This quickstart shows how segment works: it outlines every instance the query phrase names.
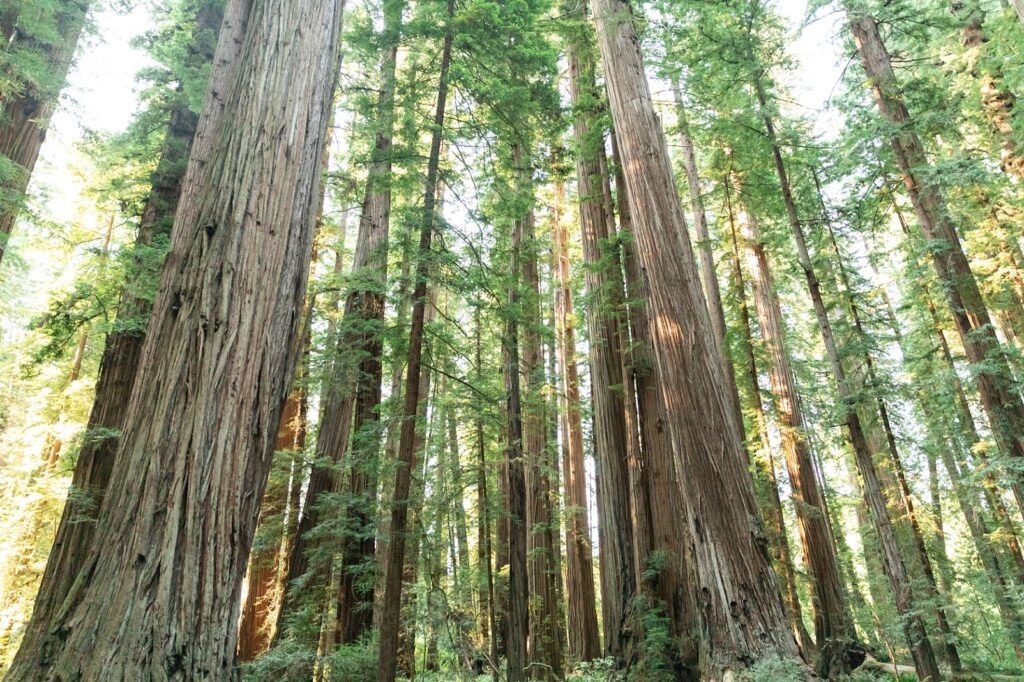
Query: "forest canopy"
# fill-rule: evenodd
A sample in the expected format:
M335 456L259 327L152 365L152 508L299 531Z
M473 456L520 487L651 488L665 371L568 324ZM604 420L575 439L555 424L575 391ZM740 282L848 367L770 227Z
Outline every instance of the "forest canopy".
M719 682L1024 680L1024 106L1024 0L68 0L8 0L0 6L0 676L9 682L143 680Z

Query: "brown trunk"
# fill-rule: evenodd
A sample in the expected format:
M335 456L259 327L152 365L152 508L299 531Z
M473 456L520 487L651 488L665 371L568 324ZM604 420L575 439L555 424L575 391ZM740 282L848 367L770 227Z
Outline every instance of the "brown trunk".
M651 344L647 289L639 270L635 252L630 211L616 138L613 133L612 148L615 159L617 195L620 214L622 258L626 279L626 295L630 301L641 301L624 307L633 334L622 333L622 346L629 350L623 354L625 396L636 396L639 436L642 441L641 470L632 486L641 490L633 495L635 550L638 554L637 581L647 594L654 597L669 619L673 645L665 653L670 659L676 680L695 676L699 653L692 634L696 626L697 607L693 598L692 562L685 541L685 509L678 494L680 484L669 432L666 428L666 410L660 391L660 379ZM641 622L630 622L635 641L645 636ZM636 621L638 615L635 609L630 618ZM614 268L618 271L618 260L613 257ZM635 663L627 657L627 664Z
M742 441L741 428L736 422L689 242L673 238L682 231L683 220L665 140L651 98L630 5L623 0L592 0L611 103L611 111L618 137L636 241L638 261L648 283L650 334L678 472L686 472L680 493L686 507L686 518L704 619L701 673L716 678L728 670L744 667L766 656L799 657L799 652L788 626L776 578L768 559ZM744 603L742 614L734 606Z
M899 132L892 137L891 143L924 237L931 244L935 270L946 294L949 307L976 380L983 405L998 446L1010 460L1024 460L1024 405L1012 382L1012 377L1004 352L997 338L975 278L954 226L946 210L940 190L929 180L922 181L918 174L929 167L923 146L912 126L910 115L900 94L891 61L874 18L850 11L850 27L881 113ZM1024 507L1024 471L1014 471L1012 475L1014 493Z
M0 265L3 259L8 241L24 200L25 194L60 95L65 83L77 45L85 25L90 2L86 0L71 0L53 5L52 18L56 31L53 43L47 44L19 32L16 17L11 23L10 38L4 41L5 50L10 42L24 43L20 49L36 52L45 69L41 77L21 84L16 96L0 101L0 159L13 165L0 186Z
M44 644L41 637L27 639L9 679L18 680L49 676L66 679L228 678L233 672L240 589L281 413L299 350L298 335L319 194L321 159L336 75L342 2L322 0L268 4L234 0L225 13L247 28L241 33L228 21L218 53L224 56L242 46L227 89L223 116L233 124L214 128L199 150L212 149L205 171L194 162L187 173L168 256L126 418L113 475L90 552L51 632L60 635ZM255 145L267 120L290 121L287 133ZM206 112L222 106L218 96L209 97ZM236 60L216 61L218 71Z
M521 236L519 277L523 286L522 305L523 312L522 339L523 444L527 478L528 578L531 607L528 649L531 663L530 675L535 679L560 679L562 675L562 657L556 585L555 546L553 534L552 489L547 460L546 378L541 340L540 289L533 203L531 154L518 143L513 145L512 159L517 175L516 188L519 196L525 198L529 208L518 220Z
M271 643L279 593L281 572L281 555L288 537L283 536L264 549L253 552L249 560L246 597L243 602L238 634L237 654L240 661L251 661L268 649ZM289 395L282 413L275 446L275 453L288 452L293 456L301 452L304 446L306 430L302 389L296 387ZM286 483L266 492L260 510L261 519L284 514L288 501L289 487Z
M847 670L858 662L848 660L843 650L854 642L855 635L842 587L841 578L828 527L828 519L814 472L808 443L803 430L803 416L786 345L786 332L767 257L755 216L749 213L744 220L742 212L740 222L748 254L748 265L761 332L769 362L769 377L781 434L782 444L794 497L797 522L805 562L810 572L815 619L815 641L819 656L818 673L825 678Z
M734 277L746 363L746 377L754 410L755 426L758 435L761 457L755 458L754 466L765 471L763 475L768 501L761 504L761 511L767 525L769 548L772 560L779 577L793 632L798 644L805 653L813 652L814 642L805 628L792 558L779 491L773 448L770 442L767 417L762 400L757 362L754 347L751 318L747 302L746 287L739 247L739 242L728 182L723 184L731 232L732 252L732 272Z
M419 392L416 433L413 445L417 461L417 471L412 478L409 496L409 510L406 533L408 537L402 571L402 581L404 585L416 586L419 578L420 560L424 545L423 506L425 502L425 484L429 462L428 443L432 436L434 424L426 424L431 405L436 404L436 393L431 393L431 343L425 339L419 382ZM418 598L417 591L404 591L401 601L397 661L398 671L405 677L411 680L415 678L415 653L418 611L417 604ZM427 294L431 301L425 313L424 326L429 325L433 322L436 300L435 291ZM426 564L429 570L429 554Z
M607 168L604 162L604 139L597 123L597 110L600 100L596 85L592 39L582 31L580 37L569 45L571 101L576 109L573 124L576 146L581 237L586 265L586 289L593 301L587 311L590 351L595 459L596 466L602 619L605 654L620 660L624 653L623 617L636 592L635 561L627 456L627 436L623 392L622 349L620 344L618 310L609 299L618 273L609 271L604 262L603 243L608 237L609 216L603 189Z
M113 472L113 463L140 360L151 304L146 298L139 295L160 273L145 269L142 257L135 257L130 282L121 290L116 317L125 324L108 333L101 360L93 405L86 428L86 435L75 464L69 496L65 505L36 600L32 623L42 628L37 632L30 629L25 636L26 641L51 629L63 602L89 552L101 504ZM211 74L211 105L204 110L202 139L193 146L199 118L182 104L172 110L161 154L139 225L135 248L145 249L170 233L182 187L187 158L191 159L193 177L201 176L212 153L211 138L217 127L225 105L219 94L227 88L237 59L239 44L233 42L231 49L217 53L222 67ZM199 31L214 36L209 42L197 42L192 49L196 58L213 60L214 39L221 26L222 12L205 5L195 18ZM242 30L236 19L229 17L234 23L224 27L225 32Z
M449 28L443 42L438 91L424 193L423 215L420 229L406 374L406 383L392 505L383 599L380 605L381 624L378 665L378 682L395 682L399 639L399 622L401 615L402 574L405 556L406 534L412 471L416 466L415 444L419 406L426 309L428 303L427 290L432 239L436 221L435 208L440 172L440 158L447 102L453 38ZM454 12L454 0L448 0L449 18Z
M728 348L728 333L720 287L716 273L713 244L710 233L702 191L694 144L689 132L682 99L678 84L673 83L683 158L697 238L697 247L700 256L701 276L714 336L721 354L724 373L734 401L737 422L742 428L744 424L734 365Z
M568 231L562 220L554 219L553 238L556 261L555 315L559 365L561 369L562 418L561 423L566 529L566 551L569 657L571 661L587 662L600 657L600 649L588 507L579 379L576 361L576 347L568 238ZM556 187L558 206L564 205L564 185L560 182Z
M498 664L499 634L493 565L492 537L490 520L492 516L488 491L488 470L486 458L486 437L484 421L478 412L475 422L477 457L477 481L478 503L477 507L478 527L478 564L483 566L481 572L485 581L480 591L481 610L486 604L486 611L481 613L480 622L481 644L486 644L489 633L490 643L491 668L496 682L499 674ZM479 304L474 307L474 361L476 378L479 383L483 378L481 326Z

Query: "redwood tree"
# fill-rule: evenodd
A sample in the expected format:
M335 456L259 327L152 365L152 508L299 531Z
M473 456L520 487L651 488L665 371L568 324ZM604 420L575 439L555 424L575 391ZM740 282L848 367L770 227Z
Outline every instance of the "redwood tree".
M319 193L321 157L332 102L342 8L340 0L288 0L273 3L231 0L214 64L227 89L210 88L196 145L209 153L195 158L187 174L156 301L95 539L54 625L25 640L8 680L69 679L227 678L232 675L241 584L271 460L279 419L299 351L298 336Z
M611 104L636 239L637 257L647 276L653 352L661 379L661 388L681 482L698 591L703 595L703 614L706 640L700 665L704 675L715 677L768 656L800 657L781 603L778 583L767 556L740 430L735 418L690 244L676 236L682 233L683 215L668 155L667 144L654 109L630 5L623 0L592 0ZM745 606L741 612L732 607L741 601Z

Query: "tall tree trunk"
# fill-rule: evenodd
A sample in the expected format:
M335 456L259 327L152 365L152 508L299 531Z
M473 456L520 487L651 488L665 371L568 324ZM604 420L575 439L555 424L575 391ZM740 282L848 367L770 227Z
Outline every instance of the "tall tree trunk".
M525 682L527 675L528 632L529 628L527 543L528 535L526 522L528 509L523 440L523 422L520 377L519 325L517 317L521 299L519 284L522 241L522 221L516 220L513 229L511 262L512 282L509 287L508 306L503 355L505 363L503 371L506 390L506 410L507 430L506 459L508 534L508 590L505 640L508 682Z
M324 388L316 450L296 539L288 559L284 604L279 614L278 633L284 633L287 621L312 600L314 618L304 612L296 621L296 634L311 643L318 640L330 600L327 591L335 552L345 557L341 571L335 639L344 644L356 640L372 619L372 595L354 593L351 570L365 555L374 556L374 543L365 539L365 524L373 518L372 501L366 497L371 482L375 493L377 449L376 428L379 419L382 373L382 338L391 202L392 146L396 60L404 0L390 0L385 6L381 61L381 86L372 122L374 139L351 270L353 287L346 297L342 319L333 338L333 355ZM322 508L326 494L341 492L344 472L348 471L350 501L346 510L347 530L327 552L315 535L323 512L333 512ZM351 457L345 461L351 443Z
M607 171L603 135L598 125L597 110L600 100L596 84L592 39L582 30L577 39L569 42L570 96L575 110L573 123L577 166L581 237L586 265L586 290L593 301L587 311L590 356L597 491L602 619L605 655L619 659L623 657L626 633L622 630L623 617L636 592L635 561L628 469L626 461L627 441L624 397L619 388L623 383L618 311L609 301L615 280L622 275L605 266L602 242L608 240L609 208L605 203L603 186Z
M975 278L939 189L931 179L921 179L930 170L923 146L912 126L913 121L900 94L890 58L874 18L848 8L851 30L881 113L898 131L890 140L924 237L930 244L935 270L946 294L949 307L976 380L983 405L998 446L1010 460L1024 460L1024 404L1012 381L1012 376L1004 351L997 338ZM1019 504L1024 505L1024 470L1012 472L1013 490Z
M699 655L692 633L697 626L693 589L692 562L685 541L685 509L678 493L680 483L670 435L666 427L666 409L660 390L660 378L651 343L647 286L642 277L635 253L630 207L615 134L612 138L622 249L622 264L626 277L626 293L620 298L639 303L623 304L630 328L621 334L624 360L624 391L628 402L637 404L639 436L642 442L641 473L631 485L641 491L633 494L635 550L637 554L637 586L658 601L653 606L663 609L668 617L673 644L663 653L668 655L676 679L685 679L696 674ZM636 641L646 636L638 608L633 608L628 624ZM612 263L618 272L618 252L613 252Z
M754 347L751 318L747 301L745 278L740 253L735 214L729 186L727 181L723 184L731 233L732 251L732 272L734 279L740 319L740 328L744 343L746 376L754 411L754 421L759 440L761 457L754 460L755 467L764 469L764 481L768 502L761 504L761 511L767 525L769 547L774 566L779 574L784 598L794 635L798 644L805 653L813 651L814 644L804 624L794 568L778 485L773 446L770 441L767 417L762 400L757 362Z
M62 605L90 549L100 508L113 472L113 465L140 360L152 303L140 293L160 274L146 267L141 255L134 257L130 279L120 292L116 316L121 324L107 335L85 438L75 464L71 486L36 599L32 621L23 640L35 646L34 639L51 631ZM188 109L183 99L171 112L159 161L140 220L135 249L146 249L171 232L187 165L194 183L198 184L213 153L213 140L226 104L225 95L239 54L241 25L237 17L229 16L223 32L237 39L216 54L222 66L210 73L209 104L204 108L199 140L193 144L200 118ZM195 59L212 60L216 37L224 17L220 8L205 3L196 15L196 34L212 35L210 42L197 42L190 48Z
M445 121L453 40L452 27L448 26L443 43L437 98L424 192L423 211L419 237L408 353L405 394L391 514L390 535L387 552L384 598L380 606L382 616L378 660L378 682L394 682L396 676L402 587L402 572L405 555L406 533L412 470L416 464L415 443L423 351L431 246L436 220L435 209L440 172L440 157ZM454 0L448 0L448 17L454 14Z
M721 354L724 373L734 401L737 421L742 429L744 422L733 362L729 352L727 327L719 282L716 274L714 248L708 224L707 213L704 202L694 144L689 132L682 96L677 83L673 83L683 160L696 232L703 287L711 320L713 333Z
M10 17L10 28L5 27L5 45L13 42L26 44L20 49L38 52L38 60L44 65L44 73L33 75L40 76L24 83L14 96L1 100L0 127L0 159L11 164L0 186L0 265L5 254L7 243L23 203L28 186L61 92L64 87L80 37L83 33L90 4L89 0L70 0L50 5L55 32L52 43L45 43L30 35L20 32L17 17Z
M741 434L732 409L708 312L699 286L694 255L688 242L671 237L682 232L683 220L665 140L653 107L630 5L622 0L592 0L610 97L612 117L617 131L636 240L638 260L648 281L651 339L678 470L686 473L681 492L687 508L688 539L692 544L698 588L703 595L704 636L702 673L714 678L767 656L800 657L781 603L778 583L767 556ZM740 602L746 604L742 616L731 605Z
M528 578L531 607L528 649L530 653L531 677L535 679L560 679L562 675L561 637L559 632L558 604L554 578L555 569L551 483L547 461L548 455L544 359L541 340L540 287L532 179L533 172L531 154L519 143L515 143L511 153L516 175L517 194L526 200L527 210L518 220L521 237L520 269L518 273L524 292L522 299L523 316L522 333L523 446L527 469Z
M248 585L245 599L242 605L238 636L237 654L240 661L251 661L270 647L281 574L281 554L286 547L287 537L283 536L262 550L253 552L249 560L247 575ZM296 386L290 393L283 409L275 445L275 455L288 452L292 458L301 452L304 446L306 431L303 389ZM261 506L261 519L285 514L290 489L286 482L273 490L267 490Z
M431 413L431 406L436 404L436 393L431 390L431 358L432 344L425 339L419 382L418 412L416 418L417 426L413 446L417 463L417 471L412 478L408 500L409 510L407 522L408 536L402 570L402 584L415 586L419 579L419 571L426 533L424 524L425 484L430 468L428 446L437 430L436 419L427 420ZM418 612L418 598L417 591L404 591L401 601L397 661L398 671L405 677L411 680L415 678L415 653ZM427 293L430 303L425 313L424 326L432 324L436 307L436 289ZM441 478L439 488L443 490L443 472L435 472ZM428 551L437 540L426 542ZM424 564L430 569L429 552ZM427 600L428 621L430 609L430 596Z
M786 331L769 264L755 216L748 213L740 222L748 254L748 264L761 331L769 361L769 374L789 476L796 502L796 516L805 562L811 574L816 643L819 657L818 672L823 677L846 671L860 662L848 659L845 649L853 644L855 635L842 587L837 557L835 556L822 496L815 477L808 443L803 430L803 416L786 345Z
M486 604L486 612L481 614L480 621L481 643L486 644L489 633L491 665L495 682L498 680L499 634L493 562L491 523L492 515L488 490L488 471L486 453L486 436L484 420L478 411L474 421L477 453L477 468L478 566L482 565L484 584L481 589L480 601L482 610ZM482 334L479 304L474 307L474 364L475 374L478 384L483 376L482 355Z
M272 4L233 0L225 11L245 32L226 21L218 54L229 55L241 41L239 59L216 60L218 71L232 64L222 120L233 121L209 131L210 163L203 169L193 162L185 181L168 255L115 461L114 472L89 554L51 632L58 636L44 643L41 637L27 639L8 679L71 679L226 678L232 675L241 585L280 417L299 350L298 334L312 245L324 141L333 97L342 6L339 0L288 1ZM268 120L289 122L286 134L252 145ZM223 105L216 95L208 98L206 112Z
M562 220L556 219L553 225L553 238L556 261L555 315L559 365L561 369L562 418L561 423L566 529L566 585L568 608L568 639L570 660L584 662L600 658L600 649L587 494L579 379L576 362L575 317L572 291L567 228ZM564 184L556 185L559 206L564 205Z

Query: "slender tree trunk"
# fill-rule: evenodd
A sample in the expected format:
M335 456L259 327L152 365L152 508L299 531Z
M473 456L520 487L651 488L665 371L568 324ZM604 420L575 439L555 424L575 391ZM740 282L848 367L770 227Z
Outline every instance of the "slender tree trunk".
M724 372L734 400L737 422L742 428L744 423L734 365L729 350L728 336L723 303L715 266L714 248L710 233L701 185L694 144L689 132L681 93L677 83L673 83L683 160L696 232L704 293L711 319L713 332L721 354Z
M586 289L593 301L586 311L589 334L595 456L598 494L601 600L605 654L621 660L628 635L622 629L623 618L636 591L635 558L627 459L627 436L623 393L616 388L623 385L618 310L610 301L614 278L622 276L605 267L602 246L607 237L610 218L604 199L603 180L606 176L603 135L597 124L597 108L600 100L596 85L592 40L584 32L569 47L571 101L576 109L573 124L576 147L581 236L586 265Z
M271 644L281 575L281 554L286 547L287 537L283 536L263 550L252 552L247 573L248 586L242 607L238 636L237 654L240 661L251 661L268 649ZM275 454L285 452L293 457L303 450L306 432L304 409L305 403L301 388L294 388L290 394L283 409L275 445ZM285 483L273 490L268 490L261 505L261 519L284 515L288 501L289 486Z
M431 384L431 358L432 344L425 339L419 382L418 412L416 418L417 426L413 444L418 470L413 476L409 492L408 538L402 570L402 584L415 586L419 579L420 563L426 537L424 524L425 484L430 466L428 447L436 430L435 419L428 423L432 405L436 405L436 391L432 393ZM415 653L418 612L416 591L405 591L401 597L397 668L402 675L411 680L415 678ZM430 291L427 295L432 300L425 313L424 326L432 324L436 307L436 291ZM439 487L443 491L443 472L437 470L436 475L441 479ZM428 595L427 604L428 617L430 610L430 599ZM427 543L429 549L436 538ZM426 562L429 571L429 553Z
M930 243L936 272L946 294L949 307L976 380L983 405L998 446L1012 460L1024 460L1024 405L1019 394L1012 384L1012 375L1003 350L997 338L975 278L952 221L948 214L940 191L931 180L922 180L920 174L928 170L929 166L922 143L912 127L912 119L900 94L891 61L874 18L849 10L851 30L882 116L898 129L891 142L924 237ZM1024 470L1012 472L1014 493L1019 503L1024 507Z
M12 17L10 28L5 27L5 43L22 42L28 45L22 49L36 51L45 71L40 78L24 83L16 96L0 101L3 110L0 114L0 158L13 164L12 172L0 185L0 265L3 259L11 232L22 207L27 189L61 92L64 87L80 37L83 33L90 4L89 0L69 0L50 6L56 31L53 44L45 44L32 37L18 33L18 18Z
M566 516L566 551L569 653L570 660L584 662L600 657L600 649L588 507L579 379L576 361L576 343L567 228L562 220L555 220L553 226L557 284L555 292L555 306L558 359L561 370L563 404L561 424ZM560 182L556 188L560 205L564 204L564 185Z
M480 631L483 639L482 644L486 643L489 632L491 665L495 682L497 682L499 673L498 667L499 633L493 564L492 536L490 520L492 516L488 491L488 476L486 456L486 435L484 421L478 412L475 422L477 456L478 528L478 564L483 566L482 572L485 583L481 591L481 609L486 605L486 612L480 615ZM476 378L479 384L483 376L481 326L479 304L474 309L474 362Z
M298 336L319 193L321 159L336 75L342 2L325 0L250 5L248 0L233 0L225 11L244 31L227 21L218 54L226 55L242 46L225 94L223 117L233 122L209 132L210 163L204 170L194 161L186 178L168 256L115 461L114 472L89 555L51 631L59 636L44 644L41 637L27 639L9 679L69 679L228 678L233 666L241 584L283 405L299 351ZM288 134L252 145L267 120L290 121ZM208 97L206 113L223 105L217 96ZM236 60L218 61L218 71Z
M681 233L683 220L665 140L653 107L630 5L622 0L592 0L615 127L617 131L636 240L638 261L647 278L652 342L678 470L686 472L681 492L687 509L688 539L692 544L698 590L703 597L704 641L701 670L713 678L767 656L800 657L782 606L778 583L768 559L739 427L734 416L707 310L699 285L693 252L686 241L661 236ZM741 626L731 604L745 603Z
M740 222L746 241L748 264L761 331L769 361L769 373L789 476L795 499L796 517L805 561L811 574L812 591L815 619L815 640L819 656L818 673L824 677L848 670L859 662L847 660L845 649L854 643L855 635L842 587L837 558L834 553L822 498L813 469L809 446L803 430L803 416L785 341L786 332L767 257L755 216L749 213L744 221L741 214Z
M754 347L751 318L747 302L745 281L739 247L739 240L729 186L727 181L724 186L731 233L732 251L732 270L734 278L746 359L746 374L754 410L755 426L759 439L761 458L755 459L755 465L764 469L764 481L769 502L761 504L761 511L767 525L769 547L774 566L779 574L784 598L794 635L802 651L806 653L813 651L814 643L805 627L790 547L781 502L773 449L769 436L767 417L762 400L757 363Z
M380 606L382 615L378 665L378 682L394 682L396 676L402 584L402 569L404 563L411 474L416 464L415 442L423 351L431 245L436 222L435 209L440 172L440 158L447 103L453 38L450 25L443 42L438 91L424 193L423 213L418 248L404 400L398 458L391 514L390 537L388 544L384 598ZM448 17L454 14L454 0L448 0Z
M546 379L541 339L540 292L535 216L533 208L532 167L531 155L518 143L513 145L512 159L517 177L517 194L527 199L528 209L518 220L521 236L520 269L519 274L524 291L521 303L523 311L521 356L523 401L523 442L527 479L528 578L531 607L528 649L530 653L531 677L535 679L560 679L562 675L561 639L558 629L558 603L553 577L555 573L551 484L547 463Z

